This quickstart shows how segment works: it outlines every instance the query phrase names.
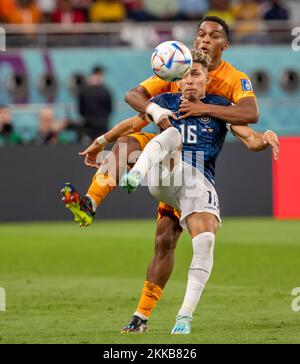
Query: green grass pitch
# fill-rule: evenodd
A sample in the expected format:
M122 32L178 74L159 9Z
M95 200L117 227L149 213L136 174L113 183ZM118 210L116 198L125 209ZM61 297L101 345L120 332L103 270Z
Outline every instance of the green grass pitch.
M153 251L153 238L155 230L155 221L108 221L96 222L89 228L79 228L73 223L0 224L0 286L7 291L7 312L0 312L0 343L206 343L300 343L300 312L294 312L291 308L292 299L291 290L300 286L300 223L296 221L286 221L280 222L263 218L241 219L225 219L217 237L213 272L194 316L191 336L170 335L175 316L184 296L187 272L191 257L191 244L189 236L185 233L182 237L177 248L175 266L172 276L149 322L149 331L145 334L119 334L121 327L126 324L137 304L145 276L145 272Z

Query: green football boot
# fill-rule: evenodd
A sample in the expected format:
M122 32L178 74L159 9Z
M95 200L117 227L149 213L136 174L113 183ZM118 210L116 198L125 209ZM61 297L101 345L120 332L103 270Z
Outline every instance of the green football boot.
M92 223L95 213L93 212L92 203L89 197L85 196L81 197L72 184L66 183L61 191L63 195L62 201L64 202L66 208L68 208L74 216L74 221L78 223L81 226L88 226Z

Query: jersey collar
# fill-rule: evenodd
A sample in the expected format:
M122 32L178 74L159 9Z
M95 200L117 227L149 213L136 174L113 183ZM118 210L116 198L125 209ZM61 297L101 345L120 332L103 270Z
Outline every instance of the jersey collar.
M206 98L208 96L206 95L202 96L204 97L198 98L198 100L202 100ZM185 100L182 94L180 97L181 100Z

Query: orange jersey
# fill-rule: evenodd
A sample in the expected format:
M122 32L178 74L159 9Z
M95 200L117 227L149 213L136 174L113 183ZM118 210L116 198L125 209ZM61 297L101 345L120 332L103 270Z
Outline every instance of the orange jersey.
M207 88L207 93L219 95L225 97L232 102L236 104L241 99L245 97L255 97L249 77L244 73L238 70L228 63L223 60L216 70L209 72L210 82ZM152 97L164 92L176 92L180 91L179 83L173 82L168 82L161 79L156 76L152 76L140 84L147 90Z

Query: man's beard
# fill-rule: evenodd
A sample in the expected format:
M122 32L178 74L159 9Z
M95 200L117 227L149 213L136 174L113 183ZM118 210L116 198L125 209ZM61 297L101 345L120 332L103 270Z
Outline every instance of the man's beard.
M198 99L195 95L191 94L186 98L190 101L193 102L197 101L197 99Z

